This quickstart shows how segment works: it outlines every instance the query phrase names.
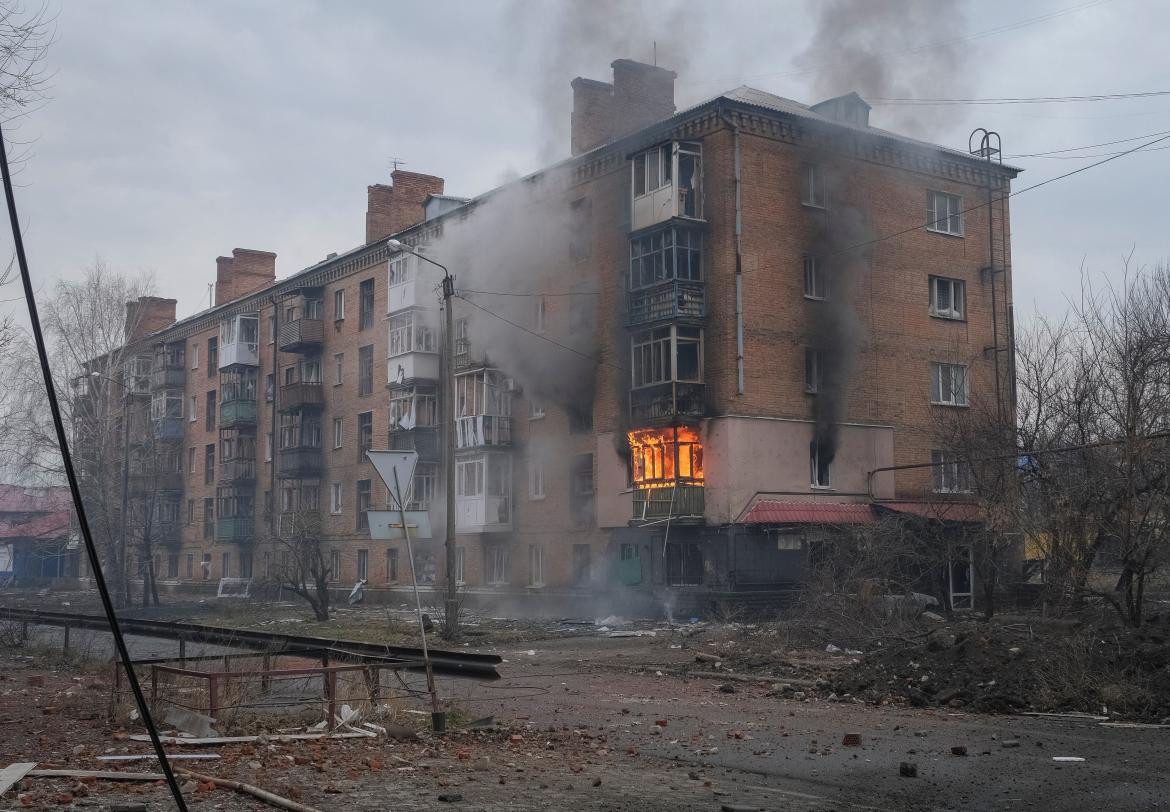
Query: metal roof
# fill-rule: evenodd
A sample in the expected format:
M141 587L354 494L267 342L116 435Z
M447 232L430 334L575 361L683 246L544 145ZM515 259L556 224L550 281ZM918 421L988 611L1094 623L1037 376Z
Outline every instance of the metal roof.
M875 505L882 509L906 515L912 515L935 520L974 523L983 521L982 511L977 504L965 502L880 502Z
M761 500L754 505L743 520L743 524L818 524L841 525L874 524L877 519L875 512L870 504L860 503L800 502L789 501Z

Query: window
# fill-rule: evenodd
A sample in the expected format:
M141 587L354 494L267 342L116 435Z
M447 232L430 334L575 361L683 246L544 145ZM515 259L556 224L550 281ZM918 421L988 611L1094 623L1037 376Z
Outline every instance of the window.
M669 586L700 586L703 582L703 558L700 544L693 542L675 542L666 544L666 581Z
M961 280L933 276L929 278L930 294L930 315L941 318L961 320L965 317L965 283Z
M591 574L591 547L587 544L574 544L572 548L572 570L573 584L578 586L588 584Z
M321 426L319 417L298 412L280 415L280 431L281 435L280 444L280 449L315 448L321 448Z
M570 433L589 433L593 431L593 410L591 402L588 406L580 408L571 407L568 409L569 429Z
M334 291L334 319L338 321L345 319L345 298L343 289Z
M439 474L439 463L427 463L419 462L416 466L411 485L411 489L407 509L424 511L429 510L431 503L435 499Z
M456 496L461 497L474 497L483 495L484 489L484 459L474 459L470 460L456 461Z
M283 385L289 386L295 383L296 367L295 365L285 366L283 370Z
M666 144L635 157L633 165L633 185L635 197L655 191L671 183L672 165L672 144Z
M343 441L343 418L333 418L333 448L338 449L342 447Z
M437 352L437 340L436 331L430 327L417 322L422 314L415 311L408 311L393 315L389 318L389 356L393 357L410 352Z
M271 462L273 458L273 435L271 431L265 434L265 462Z
M461 546L457 546L455 560L455 578L457 586L465 584L465 548Z
M341 572L341 566L340 551L335 549L330 551L329 580L335 581L340 580Z
M934 191L927 191L927 229L934 232L962 236L961 200L960 196Z
M815 488L826 488L831 487L830 469L831 465L831 458L815 438L810 444L810 472L811 486Z
M632 482L636 484L674 484L690 481L699 482L703 480L703 449L698 432L690 428L680 427L666 430L643 429L630 432L627 436L631 449ZM592 460L588 464L592 469Z
M358 580L368 580L368 550L362 549L357 550L357 571L356 575Z
M673 381L702 382L702 332L700 328L672 325L634 334L632 342L632 384L635 388Z
M268 373L265 378L265 396L266 402L272 403L274 399L275 384L274 383L274 374Z
M205 445L205 452L204 475L204 484L213 484L215 477L215 443Z
M201 559L202 578L205 580L209 580L211 573L211 553L203 553Z
M544 585L544 552L543 545L533 544L529 546L529 586L538 587Z
M698 230L683 228L667 228L630 240L630 289L635 290L671 280L698 281L702 280L702 235Z
M252 557L252 553L241 551L239 554L239 576L242 578L251 578L253 574Z
M306 359L300 363L300 378L302 383L321 384L321 363L319 359Z
M167 561L167 577L170 579L174 579L178 578L179 568L179 554L168 554Z
M197 405L198 401L197 396L193 395L189 399L189 422L195 422L197 419Z
M366 451L372 448L373 440L373 412L363 412L358 415L358 462L362 462L366 461Z
M534 311L534 330L538 333L544 333L546 328L547 301L545 296L542 295L535 297Z
M951 551L949 565L949 581L950 601L952 609L959 610L973 608L973 588L974 580L973 559L970 546L955 546Z
M290 305L285 308L285 320L287 324L298 319L298 308L294 305Z
M388 282L389 286L394 286L404 284L410 281L412 277L412 263L410 262L411 256L409 252L400 252L391 257L388 268Z
M290 513L297 510L297 495L295 486L291 481L287 481L281 485L280 496L280 505L282 513Z
M188 553L186 556L186 570L185 574L188 579L193 578L194 562L194 554Z
M199 365L199 355L200 345L196 343L193 343L190 348L191 369L194 370L198 369Z
M594 483L593 454L579 454L573 458L570 468L570 506L572 520L578 524L585 524L590 523L593 517L595 487Z
M822 167L815 164L805 164L802 168L801 200L804 205L823 209L826 205L825 179Z
M188 447L188 473L194 473L196 469L196 447Z
M489 585L507 584L507 549L501 544L485 545L484 552L484 580Z
M322 320L324 317L324 299L304 299L304 318L314 320Z
M968 405L968 395L967 368L962 365L942 363L933 363L931 367L931 403L938 405L963 406Z
M215 522L215 517L214 498L203 498L203 539L210 539L214 538ZM204 558L205 562L210 562L210 554L205 554Z
M546 414L544 406L535 400L530 400L530 419L539 419L544 418Z
M431 389L397 389L391 394L390 407L390 428L395 429L411 429L417 427L432 427L438 425L439 420L436 396Z
M969 469L966 463L959 460L955 454L939 450L932 450L931 457L933 476L933 488L936 493L961 493L970 492Z
M386 581L392 583L398 581L398 551L395 547L386 550Z
M274 315L267 318L268 330L268 344L274 344L276 339L276 319Z
M543 463L529 460L529 498L533 500L540 500L545 498L544 466Z
M207 344L208 348L207 357L207 369L208 377L213 377L218 367L218 337L209 337Z
M373 388L373 345L368 345L363 347L359 348L358 357L359 396L371 395Z
M805 391L809 393L816 393L820 390L823 383L823 373L822 354L820 350L811 348L805 348Z
M827 300L829 296L829 283L819 256L805 254L803 259L804 273L804 296L809 299L820 300Z
M339 353L333 355L334 361L334 385L339 385L343 383L343 375L344 353Z
M187 499L187 512L186 525L194 525L195 521L195 503L194 499Z
M342 493L342 483L334 481L331 485L331 493L330 510L332 514L340 514L343 508Z
M369 527L367 511L371 509L371 480L366 479L357 481L356 486L357 499L356 500L356 526L357 530L365 530Z
M361 282L359 288L359 330L365 330L371 328L374 322L374 293L375 279L369 279Z
M216 415L217 393L214 389L206 393L206 403L205 426L205 431L213 431L216 426Z

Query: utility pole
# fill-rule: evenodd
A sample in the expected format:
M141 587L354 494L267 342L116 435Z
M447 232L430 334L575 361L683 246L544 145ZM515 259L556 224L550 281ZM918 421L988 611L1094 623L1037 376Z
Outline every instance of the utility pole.
M118 558L118 608L129 607L128 529L129 446L129 422L130 418L129 401L129 393L123 383L122 416L123 442L121 504L121 529Z

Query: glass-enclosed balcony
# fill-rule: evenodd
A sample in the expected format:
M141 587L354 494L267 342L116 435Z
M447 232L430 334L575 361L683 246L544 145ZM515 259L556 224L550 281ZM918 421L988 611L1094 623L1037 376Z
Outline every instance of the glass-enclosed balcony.
M703 219L703 197L701 144L694 142L669 142L636 155L631 162L632 228L636 231L674 218Z
M458 531L469 533L510 531L512 527L512 476L511 455L503 453L485 453L461 457L456 460L456 526Z
M509 446L511 442L511 418L507 416L489 415L478 415L456 418L456 448L465 449L494 446Z
M672 426L663 428L644 428L629 432L627 438L630 447L633 487L633 520L637 522L658 519L701 519L704 514L704 474L703 447L698 430L685 426Z
M218 361L219 369L224 370L234 365L257 366L259 362L258 319L256 315L245 315L241 314L229 318L221 322L218 343Z
M123 369L123 380L126 394L131 396L150 395L152 387L152 370L153 360L151 356L141 355L126 359Z
M150 530L151 541L158 544L169 547L178 547L181 543L181 527L180 522L176 519L171 520L169 519L152 523Z
M440 457L440 441L438 427L418 427L411 429L399 429L390 431L388 437L388 446L390 450L413 451L418 452L420 461L437 461Z
M253 516L234 516L222 517L216 519L216 541L233 543L250 542L255 540L255 521Z
M319 475L323 467L323 459L321 447L301 447L282 448L279 453L278 475L284 478L296 478Z
M216 522L216 540L220 542L240 542L255 540L254 492L251 486L242 487L229 485L217 487L216 494L217 517Z
M173 342L157 345L155 353L151 377L153 390L180 387L184 386L186 379L185 348L185 342Z

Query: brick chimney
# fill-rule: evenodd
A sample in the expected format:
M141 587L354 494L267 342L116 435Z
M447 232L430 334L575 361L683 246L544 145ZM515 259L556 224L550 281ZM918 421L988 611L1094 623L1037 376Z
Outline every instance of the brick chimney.
M571 123L571 153L577 155L671 116L675 113L674 94L674 81L677 74L673 71L628 59L618 59L611 63L613 74L613 84L577 77L572 82L574 101Z
M126 301L124 330L126 343L131 343L163 329L175 323L177 300L166 298L143 296L134 301Z
M376 184L368 187L368 205L366 217L366 243L382 239L424 221L425 215L424 205L428 196L444 194L444 178L401 170L394 170L391 175L392 185Z
M275 282L275 253L258 250L235 248L231 257L220 256L216 258L217 270L215 293L215 306L221 305L266 287Z

